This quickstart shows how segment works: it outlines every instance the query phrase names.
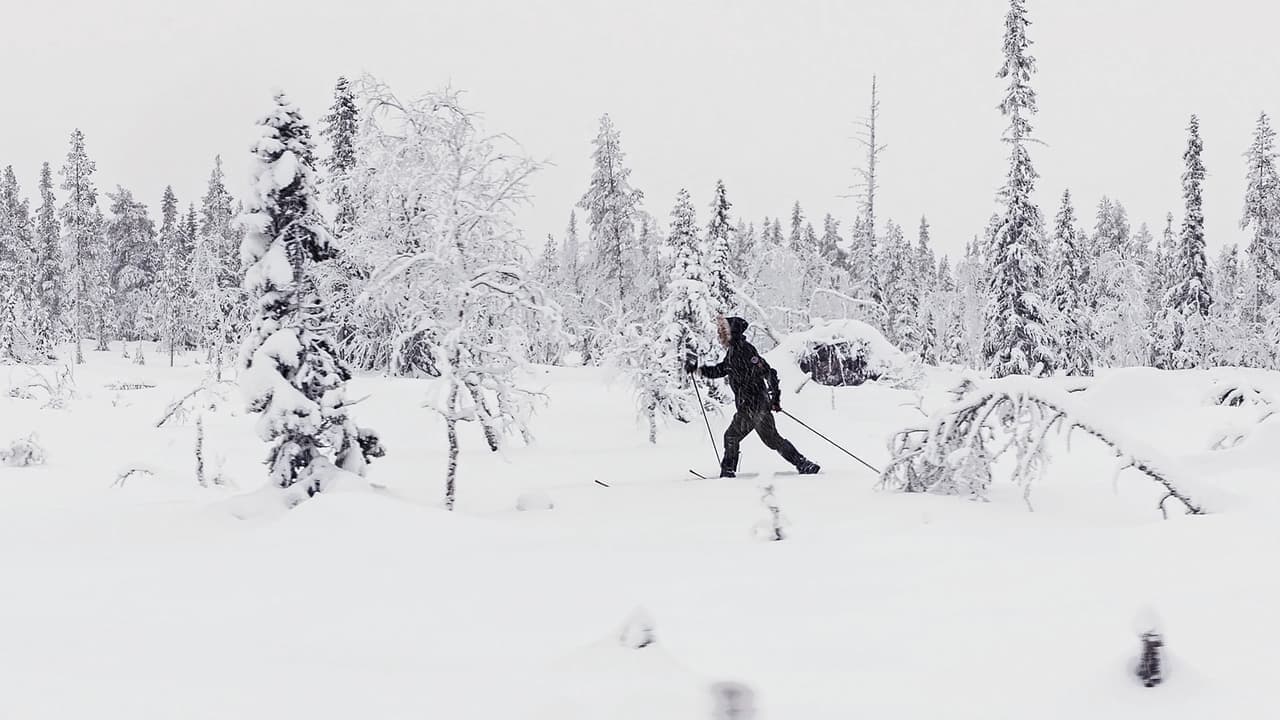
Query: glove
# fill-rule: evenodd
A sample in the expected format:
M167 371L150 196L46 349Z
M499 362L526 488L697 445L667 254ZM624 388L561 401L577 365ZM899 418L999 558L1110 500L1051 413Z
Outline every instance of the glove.
M774 400L772 404L772 411L776 413L777 412L781 412L782 410L779 400Z
M689 374L693 374L697 372L699 368L698 363L693 358L689 358L685 360L684 368L685 372Z

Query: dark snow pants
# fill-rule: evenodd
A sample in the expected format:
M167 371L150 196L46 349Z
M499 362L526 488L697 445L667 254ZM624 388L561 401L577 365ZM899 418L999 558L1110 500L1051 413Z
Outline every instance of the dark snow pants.
M721 471L736 471L739 459L741 441L753 431L757 432L763 443L768 447L778 452L785 460L793 465L799 464L804 458L793 445L779 434L771 411L767 408L760 409L747 407L737 409L724 435L724 452Z

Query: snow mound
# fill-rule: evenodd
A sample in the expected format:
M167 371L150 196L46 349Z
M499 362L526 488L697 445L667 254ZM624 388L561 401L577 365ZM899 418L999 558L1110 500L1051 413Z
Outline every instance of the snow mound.
M554 504L547 493L540 491L529 491L519 495L516 502L516 509L520 511L544 511L554 509Z
M835 386L857 386L869 380L884 380L896 385L910 385L919 377L919 367L900 350L894 346L875 328L859 320L844 320L818 321L808 330L786 336L769 355L777 360L773 365L797 368L810 379L824 385Z

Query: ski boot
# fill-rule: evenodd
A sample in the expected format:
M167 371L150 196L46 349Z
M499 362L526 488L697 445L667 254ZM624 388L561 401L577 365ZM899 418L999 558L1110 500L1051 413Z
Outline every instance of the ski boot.
M821 469L819 465L807 459L802 459L796 466L797 472L802 475L813 474L817 474Z

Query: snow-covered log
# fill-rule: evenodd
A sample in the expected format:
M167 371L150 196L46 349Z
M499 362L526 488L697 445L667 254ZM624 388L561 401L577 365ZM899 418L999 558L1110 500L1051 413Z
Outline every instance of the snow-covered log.
M910 492L935 492L970 495L985 499L995 461L1012 450L1014 461L1011 479L1022 486L1029 508L1032 483L1045 472L1049 459L1046 442L1050 433L1079 429L1109 446L1123 460L1117 472L1131 467L1162 486L1165 492L1158 506L1163 514L1170 499L1180 502L1189 514L1203 514L1203 508L1185 493L1170 463L1155 450L1106 428L1106 423L1066 393L1022 376L974 384L966 380L956 391L959 398L954 404L934 414L926 426L903 429L890 440L891 461L882 473L881 487Z

